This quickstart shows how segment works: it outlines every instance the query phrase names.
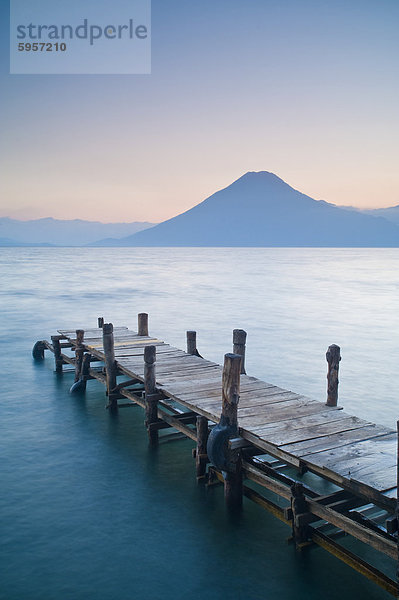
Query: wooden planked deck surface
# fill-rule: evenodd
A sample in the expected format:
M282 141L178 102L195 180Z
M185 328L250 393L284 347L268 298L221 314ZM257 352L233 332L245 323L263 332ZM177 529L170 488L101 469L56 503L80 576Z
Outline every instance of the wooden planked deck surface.
M396 495L397 435L395 431L348 414L336 407L329 407L322 403L247 375L241 375L240 396L238 411L240 435L251 443L287 463L298 467L303 465L313 472L319 474L340 486L362 495L381 506L388 506ZM114 327L115 356L120 373L144 382L144 346L156 345L156 387L167 397L175 400L192 411L217 423L221 412L221 395L222 367L216 363L191 355L156 338L139 336L134 332L125 327ZM88 351L103 360L102 329L83 328L84 332L84 346ZM76 342L76 330L58 330L69 342Z

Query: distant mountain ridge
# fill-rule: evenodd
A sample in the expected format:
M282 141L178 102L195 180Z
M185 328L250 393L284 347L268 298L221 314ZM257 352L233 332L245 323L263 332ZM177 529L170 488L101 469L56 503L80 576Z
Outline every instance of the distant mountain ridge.
M397 206L388 207L377 209L359 209L355 207L350 206L346 206L340 207L345 209L363 213L369 215L378 217L382 217L391 222L399 226L399 205L395 205Z
M155 223L143 222L119 223L104 223L93 221L87 221L79 219L73 220L60 220L49 217L35 220L22 221L2 216L0 220L0 246L29 246L33 245L68 246L83 246L107 237L121 238L153 226Z
M294 189L273 173L263 171L247 173L225 188L217 192L187 211L154 227L119 240L103 240L96 244L103 246L159 246L268 247L399 247L399 226L384 218L357 211L346 210L324 201L318 201Z

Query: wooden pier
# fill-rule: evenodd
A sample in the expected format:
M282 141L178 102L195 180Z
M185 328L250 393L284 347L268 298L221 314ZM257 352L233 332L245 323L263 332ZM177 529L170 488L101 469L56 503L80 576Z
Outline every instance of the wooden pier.
M223 482L227 505L235 510L240 508L243 495L254 501L291 527L291 539L299 550L315 544L323 547L398 598L398 582L391 572L397 568L398 556L397 482L398 478L398 435L395 431L348 414L337 406L340 348L334 345L327 350L328 381L326 402L319 402L247 375L245 369L246 332L238 329L233 331L233 353L225 355L224 367L200 357L194 331L187 332L187 352L149 335L147 313L138 314L137 332L98 320L98 326L60 331L50 339L37 342L33 350L34 359L41 360L47 348L54 353L56 373L62 373L64 364L73 365L75 381L70 392L83 393L89 379L97 379L106 386L107 406L112 411L139 405L145 410L145 423L151 445L157 443L160 431L169 427L197 443L194 452L197 479L209 485ZM361 556L363 547L374 549L390 566L390 575ZM339 540L349 535L358 540L359 553L350 551ZM301 482L305 472L314 474L311 485ZM331 491L325 495L325 481L331 482Z

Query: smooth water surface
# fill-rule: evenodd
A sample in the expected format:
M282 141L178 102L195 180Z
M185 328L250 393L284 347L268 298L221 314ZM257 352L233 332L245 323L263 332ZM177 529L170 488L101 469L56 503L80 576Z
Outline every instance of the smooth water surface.
M6 600L107 600L179 598L236 599L385 599L391 597L319 548L299 556L286 541L290 529L247 500L240 520L233 520L226 512L220 487L207 490L196 485L190 440L162 443L156 451L148 448L141 408L121 410L115 418L105 410L104 389L96 382L89 382L85 398L68 395L73 375L55 376L50 353L42 364L33 363L30 352L35 341L51 336L59 328L96 326L98 316L104 316L106 321L135 328L137 312L150 313L150 332L177 346L184 347L186 329L197 329L200 354L222 364L224 352L231 351L232 328L247 329L247 373L320 400L325 400L326 348L333 343L341 345L340 403L350 413L394 428L398 415L399 313L397 299L399 282L398 249L145 249L52 249L12 248L0 250L2 395L0 405L2 494L0 498L2 538L0 554L0 598Z

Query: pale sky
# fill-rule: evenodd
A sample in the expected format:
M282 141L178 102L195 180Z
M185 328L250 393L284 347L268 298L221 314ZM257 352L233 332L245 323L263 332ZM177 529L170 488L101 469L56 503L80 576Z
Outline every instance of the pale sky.
M398 132L399 64L399 2L395 0L201 0L152 0L152 75L35 75L9 75L7 1L1 0L1 70L0 215L24 219L46 216L106 221L162 220L181 213L249 171L270 170L304 194L338 204L374 208L399 204Z

